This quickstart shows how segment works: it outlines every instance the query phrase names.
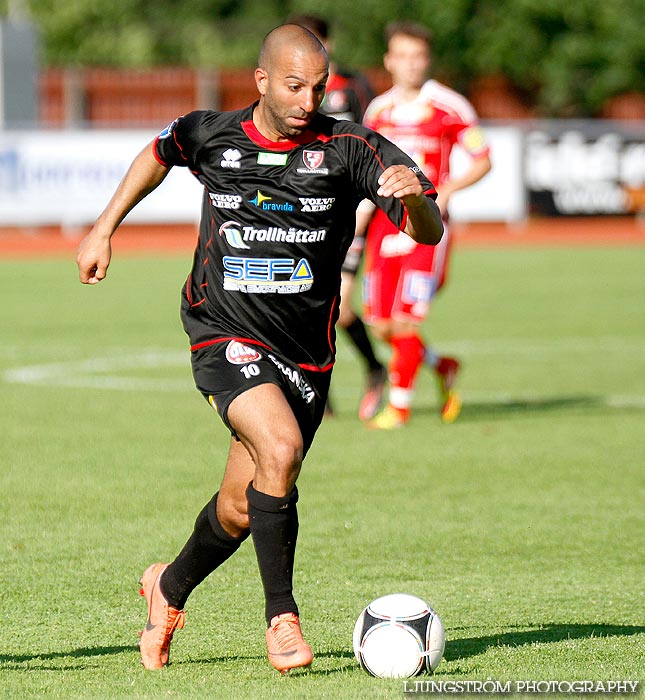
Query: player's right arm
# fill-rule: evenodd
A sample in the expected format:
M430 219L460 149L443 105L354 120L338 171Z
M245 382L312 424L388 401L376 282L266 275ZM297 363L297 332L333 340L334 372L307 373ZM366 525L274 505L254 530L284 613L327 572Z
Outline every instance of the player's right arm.
M160 184L169 172L170 167L162 164L155 157L153 152L154 142L144 148L134 160L118 186L108 205L98 218L92 229L80 244L76 259L81 284L96 284L105 278L111 257L111 237L125 217L134 207Z

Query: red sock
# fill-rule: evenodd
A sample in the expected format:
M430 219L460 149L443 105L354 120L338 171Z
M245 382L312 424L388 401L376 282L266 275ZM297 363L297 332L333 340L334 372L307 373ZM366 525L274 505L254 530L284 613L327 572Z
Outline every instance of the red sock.
M425 354L425 347L423 342L419 336L415 335L397 336L392 337L390 341L393 351L389 368L390 380L393 388L412 389L419 368L423 362Z

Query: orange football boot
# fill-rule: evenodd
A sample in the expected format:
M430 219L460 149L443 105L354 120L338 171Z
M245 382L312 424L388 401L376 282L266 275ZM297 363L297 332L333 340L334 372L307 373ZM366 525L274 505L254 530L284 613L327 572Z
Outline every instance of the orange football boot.
M397 408L389 404L385 408L366 424L369 429L382 430L392 430L401 428L408 422L410 415L410 410Z
M156 563L147 568L144 572L139 582L141 586L140 594L145 597L148 607L148 617L145 629L141 632L139 645L141 656L141 662L146 669L150 670L159 669L168 664L170 645L175 630L184 628L185 613L169 605L162 594L159 586L160 576L169 564Z
M312 663L313 657L311 649L304 639L301 630L298 616L293 613L285 613L272 618L270 627L266 630L266 639L269 662L283 675L293 668L306 667Z
M368 377L367 385L359 406L359 419L363 421L369 421L376 415L381 405L388 377L388 373L384 367L379 369L370 371Z

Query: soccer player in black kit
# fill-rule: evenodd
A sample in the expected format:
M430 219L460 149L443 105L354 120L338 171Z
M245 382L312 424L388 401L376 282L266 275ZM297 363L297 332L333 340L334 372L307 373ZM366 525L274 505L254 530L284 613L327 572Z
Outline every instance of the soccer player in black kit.
M148 619L139 644L143 666L153 670L167 665L173 632L184 625L183 607L191 591L235 552L250 533L254 545L266 600L268 661L281 672L311 664L313 655L302 634L291 582L298 529L296 479L322 416L334 361L334 327L338 311L341 265L353 237L356 205L364 198L372 199L399 226L420 243L437 244L443 231L434 188L407 156L384 138L358 125L317 114L328 76L328 58L317 37L302 27L286 23L268 33L262 44L255 76L260 98L253 106L234 112L197 111L177 119L136 157L103 213L80 245L77 261L81 283L94 284L105 278L111 255L110 239L127 213L162 181L172 166L187 166L204 186L203 212L192 271L183 289L182 320L190 339L193 371L197 387L231 431L230 450L220 488L197 517L192 534L172 564L151 564L141 577L141 591L148 605Z

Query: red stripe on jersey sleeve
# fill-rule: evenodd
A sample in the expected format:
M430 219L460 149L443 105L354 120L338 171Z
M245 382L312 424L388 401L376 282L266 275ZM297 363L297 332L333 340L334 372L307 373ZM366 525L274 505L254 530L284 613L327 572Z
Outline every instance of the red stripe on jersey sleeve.
M158 152L157 146L159 141L158 135L154 140L152 146L152 152L153 156L157 162L161 165L165 167L170 167L170 165L162 159Z

